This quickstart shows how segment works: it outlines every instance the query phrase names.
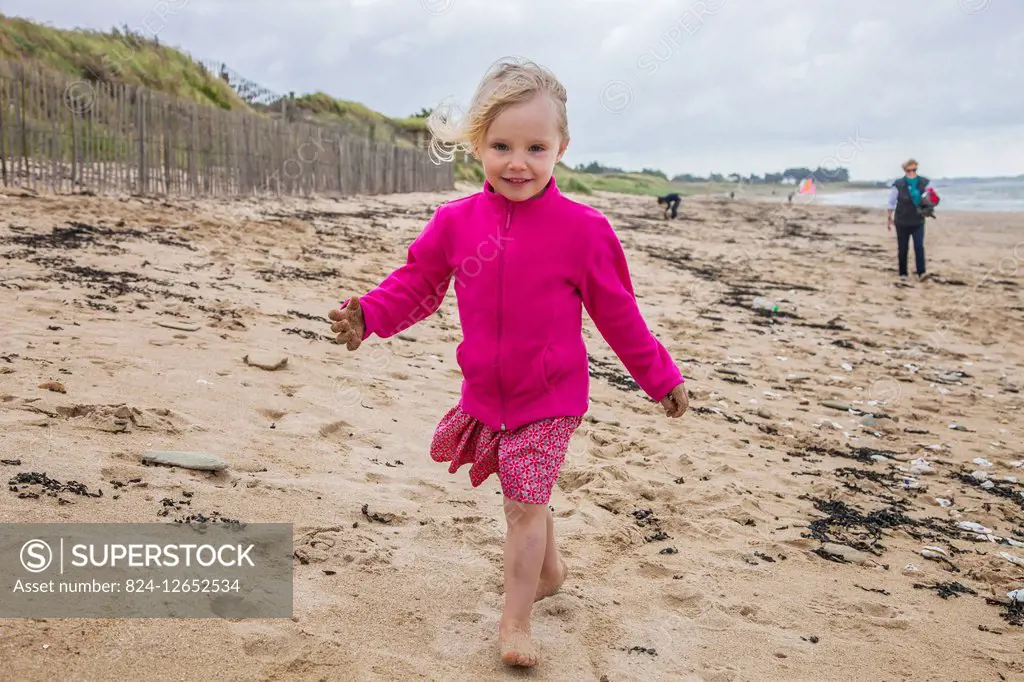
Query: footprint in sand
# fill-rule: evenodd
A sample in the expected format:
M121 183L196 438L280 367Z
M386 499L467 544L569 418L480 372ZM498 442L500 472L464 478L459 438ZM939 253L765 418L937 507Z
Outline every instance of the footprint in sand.
M258 413L267 418L273 421L277 421L281 419L288 414L286 411L277 410L266 408L261 409L257 410Z
M443 615L430 626L435 630L430 644L437 654L449 660L464 660L493 653L496 645L497 622L493 613L489 614L486 605L481 602L473 608L452 613L448 616Z

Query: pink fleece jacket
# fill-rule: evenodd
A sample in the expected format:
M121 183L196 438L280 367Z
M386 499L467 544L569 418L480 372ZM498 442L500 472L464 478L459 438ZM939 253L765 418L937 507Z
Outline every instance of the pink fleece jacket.
M583 307L637 384L652 400L659 401L685 379L666 350L649 329L638 309L623 249L606 216L561 194L553 177L543 194L524 202L508 201L485 182L482 192L441 205L418 237L409 245L406 263L360 299L367 332L387 339L437 311L450 285L454 285L463 337L455 352L463 377L460 407L491 428L510 431L529 422L554 416L583 416L589 407L589 361L582 333Z

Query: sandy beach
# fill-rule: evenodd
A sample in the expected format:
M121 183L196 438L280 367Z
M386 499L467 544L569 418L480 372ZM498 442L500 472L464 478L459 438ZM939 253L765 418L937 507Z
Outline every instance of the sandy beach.
M588 318L585 333L592 360L591 410L575 438L550 504L570 574L562 592L535 605L534 630L544 659L533 672L507 672L497 659L496 636L502 601L503 517L497 480L471 489L466 468L454 475L427 455L432 429L459 397L457 310L451 291L437 314L392 340L371 339L355 354L330 342L326 313L343 298L366 291L405 260L405 249L439 203L475 190L461 186L457 192L334 199L208 200L36 196L14 189L0 195L0 294L6 326L0 349L0 477L0 517L7 522L170 522L192 518L294 523L294 619L0 619L0 649L5 679L352 680L1024 680L1024 610L1005 595L1024 586L1024 440L1020 430L1024 319L1024 214L943 213L926 228L931 281L896 287L896 245L882 211L748 200L686 199L675 222L665 222L653 198L600 194L579 198L607 213L625 247L642 311L687 377L692 409L674 421L639 391ZM220 474L142 465L150 450L199 450L230 463ZM102 492L102 498L63 489L50 496L32 472ZM778 314L754 310L757 296L779 303Z

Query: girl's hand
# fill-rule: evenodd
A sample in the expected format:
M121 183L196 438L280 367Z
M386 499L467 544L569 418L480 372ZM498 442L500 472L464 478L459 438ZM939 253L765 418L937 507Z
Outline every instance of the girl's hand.
M356 350L361 344L365 330L365 323L363 313L357 296L352 296L344 308L329 310L328 317L333 323L330 330L336 334L336 343L345 344L350 351Z
M689 405L688 400L688 395L684 384L682 383L673 388L667 396L659 402L664 407L666 414L669 418L676 418L682 416L687 410Z

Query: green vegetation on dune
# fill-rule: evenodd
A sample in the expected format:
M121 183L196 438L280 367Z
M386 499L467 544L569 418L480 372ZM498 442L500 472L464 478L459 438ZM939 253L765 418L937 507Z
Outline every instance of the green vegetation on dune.
M93 82L121 83L140 86L200 103L231 109L246 108L246 104L227 83L178 50L162 45L137 33L121 31L115 28L108 32L81 30L63 30L0 14L0 58L37 64L59 72L70 78Z

